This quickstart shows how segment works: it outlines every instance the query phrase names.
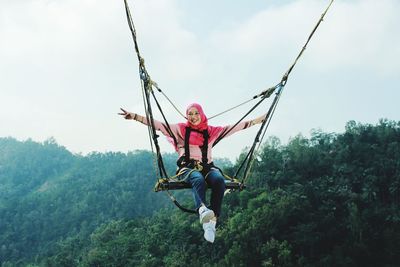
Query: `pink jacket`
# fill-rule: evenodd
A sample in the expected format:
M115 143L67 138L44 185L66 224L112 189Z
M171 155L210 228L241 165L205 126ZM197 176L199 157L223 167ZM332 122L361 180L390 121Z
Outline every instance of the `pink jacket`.
M184 137L181 132L180 128L178 124L169 124L171 130L177 142L177 151L180 157L184 155L185 151L184 147L185 143ZM212 147L216 140L218 138L225 133L231 129L234 125L222 126L222 131L215 137L209 139L208 145L208 149L207 154L209 163L213 161L212 154ZM190 158L196 160L201 161L202 157L201 148L197 145L193 145L189 144ZM224 138L233 134L241 130L251 127L253 124L249 121L244 121L235 126ZM159 121L154 120L155 129L162 132L166 137L172 137L167 130L167 126L163 123ZM146 117L143 117L143 121L141 121L143 124L148 125L148 121L147 121ZM213 126L209 126L210 128L215 127Z

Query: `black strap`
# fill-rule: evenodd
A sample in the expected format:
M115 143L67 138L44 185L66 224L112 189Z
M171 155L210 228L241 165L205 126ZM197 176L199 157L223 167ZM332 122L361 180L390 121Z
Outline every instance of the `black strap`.
M207 129L202 132L204 141L202 146L200 146L200 147L202 154L202 163L203 165L207 165L208 161L208 144L209 134Z
M185 151L184 158L185 164L189 164L191 161L190 156L189 141L191 132L194 131L202 134L203 136L203 145L199 146L201 150L202 154L202 164L207 166L208 162L208 146L209 134L207 129L202 131L197 130L190 127L186 127L185 138L185 142L184 147Z
M191 131L192 129L190 127L186 127L185 138L185 142L184 146L185 152L185 164L188 164L190 161L190 157L189 142Z

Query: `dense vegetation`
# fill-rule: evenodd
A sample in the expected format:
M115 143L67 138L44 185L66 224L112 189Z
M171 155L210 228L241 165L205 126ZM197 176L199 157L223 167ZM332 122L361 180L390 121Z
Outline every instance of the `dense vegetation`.
M218 228L216 242L210 245L202 239L202 230L197 217L172 209L164 196L150 192L155 180L149 152L93 154L85 157L71 154L51 140L39 145L31 141L19 142L9 138L0 140L0 260L3 266L16 266L31 262L31 266L188 266L310 266L400 266L400 122L382 120L376 125L360 124L349 122L344 133L336 134L314 131L309 139L299 135L285 145L281 145L279 139L272 137L264 145L254 165L248 189L243 192L228 194L224 202L224 212ZM173 160L167 156L169 164L173 169Z
M10 261L14 263L49 254L54 250L56 243L60 240L78 236L83 239L88 239L91 233L102 224L117 219L128 219L140 216L150 216L154 211L166 206L165 196L151 192L155 182L155 171L152 164L153 158L149 152L141 151L126 154L120 153L93 153L87 156L74 155L58 145L51 139L42 144L31 141L19 142L11 138L1 138L0 144L0 262Z

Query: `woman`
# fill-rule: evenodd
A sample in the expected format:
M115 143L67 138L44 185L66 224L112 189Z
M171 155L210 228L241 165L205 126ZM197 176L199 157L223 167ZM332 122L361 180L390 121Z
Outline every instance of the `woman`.
M196 208L199 214L200 222L203 226L205 239L213 244L215 239L215 235L217 219L221 212L221 207L225 189L225 180L220 170L213 165L212 156L212 147L216 140L222 137L226 137L234 133L260 123L265 119L266 114L253 120L242 122L234 126L209 126L207 118L199 104L193 103L187 107L186 111L187 123L169 124L170 130L169 132L165 123L154 120L155 129L162 132L174 146L179 155L179 159L177 163L179 167L178 178L187 181L192 187L193 194ZM121 108L121 115L126 119L132 119L140 122L146 125L149 123L146 118L137 114L129 112ZM211 189L210 209L206 205L206 194L207 184Z

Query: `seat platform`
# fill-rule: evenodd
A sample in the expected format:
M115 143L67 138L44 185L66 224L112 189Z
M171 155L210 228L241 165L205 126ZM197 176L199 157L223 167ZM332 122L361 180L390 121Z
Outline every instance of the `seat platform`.
M157 192L159 191L172 190L176 190L192 188L190 184L184 181L174 180L163 179L159 179L155 186L154 190ZM226 189L237 190L241 190L245 188L244 184L240 183L239 181L229 180L225 180Z

